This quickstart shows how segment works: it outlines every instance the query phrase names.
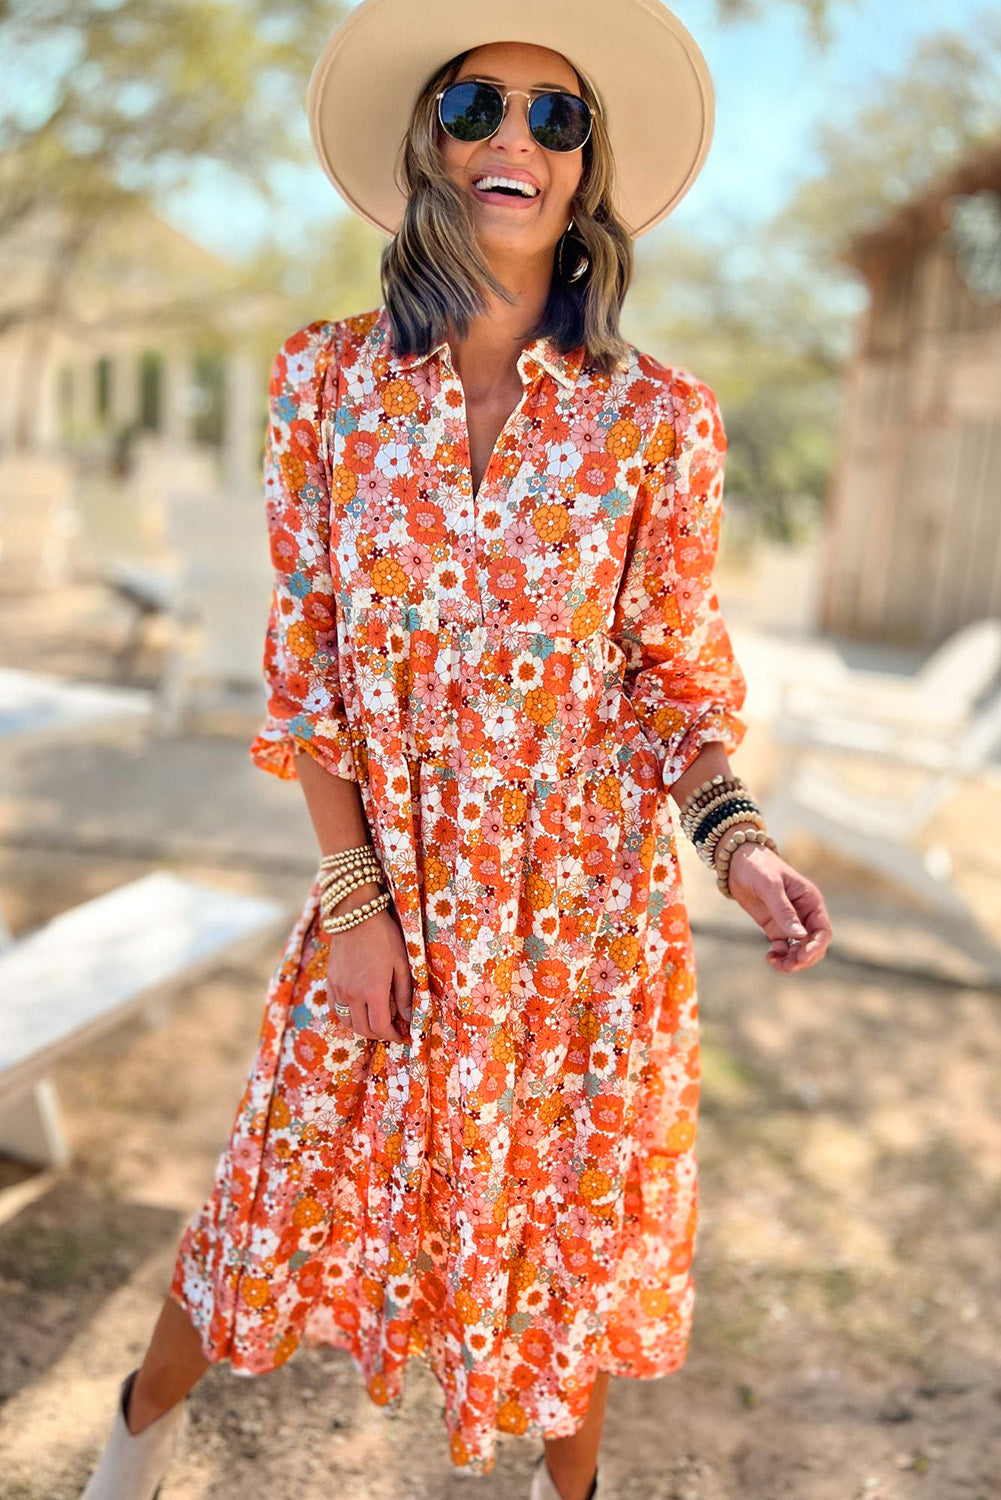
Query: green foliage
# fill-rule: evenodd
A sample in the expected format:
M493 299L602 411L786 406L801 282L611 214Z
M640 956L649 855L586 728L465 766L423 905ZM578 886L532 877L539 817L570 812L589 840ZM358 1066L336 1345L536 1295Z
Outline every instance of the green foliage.
M731 245L707 246L667 229L637 244L635 281L627 300L622 324L628 338L668 364L681 367L710 385L718 397L728 441L726 490L732 509L743 508L757 531L776 539L795 540L811 529L822 510L833 453L841 371L850 343L850 327L844 310L826 300L824 281L763 230L740 256Z
M55 313L87 242L139 198L150 202L187 179L194 166L212 160L249 183L267 199L273 196L268 172L281 160L308 160L311 148L303 124L302 96L310 65L341 10L327 0L2 0L0 14L0 238L17 232L20 225L40 213L48 215L46 285L37 302L0 314L0 330L21 318Z
M855 339L856 319L867 303L864 285L842 258L852 236L883 221L967 155L1001 137L1001 14L989 7L974 24L968 37L943 32L919 42L897 77L885 76L842 119L823 122L816 142L822 168L764 228L753 230L743 241L733 232L718 246L693 243L665 228L637 246L637 281L629 296L631 338L670 363L683 365L711 385L718 395L728 438L726 493L753 514L759 531L786 541L803 534L821 516L836 452L843 371Z
M303 81L327 31L335 24L340 10L325 0L241 0L8 0L0 14L0 51L19 62L17 85L8 89L0 123L0 150L57 138L82 164L99 163L128 187L164 188L180 178L193 158L218 160L265 188L265 167L288 152L301 157L309 147L292 126L300 122ZM32 75L34 87L23 87L24 75Z
M965 35L944 31L920 40L898 77L883 75L846 119L823 122L815 144L822 170L803 184L774 222L773 229L791 242L799 243L819 267L837 274L839 257L851 235L873 228L948 172L959 161L983 146L1001 142L1001 15L995 5L984 9Z

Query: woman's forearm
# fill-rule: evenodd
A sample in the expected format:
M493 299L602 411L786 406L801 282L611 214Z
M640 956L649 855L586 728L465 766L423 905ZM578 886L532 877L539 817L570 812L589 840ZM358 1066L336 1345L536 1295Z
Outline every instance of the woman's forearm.
M671 793L679 808L691 793L704 782L718 774L725 776L733 774L726 751L722 743L714 740L703 745L695 758L682 774L671 786Z
M296 748L295 755L297 772L322 855L335 853L372 842L369 828L357 782L331 774L309 752ZM380 893L380 887L372 881L349 892L335 908L336 912L347 912Z
M688 796L707 780L719 774L726 776L733 774L726 751L722 743L712 740L702 746L697 756L678 779L671 785L671 794L680 808ZM751 820L744 820L727 827L727 836L741 828L750 829L756 826ZM749 848L758 847L750 844Z

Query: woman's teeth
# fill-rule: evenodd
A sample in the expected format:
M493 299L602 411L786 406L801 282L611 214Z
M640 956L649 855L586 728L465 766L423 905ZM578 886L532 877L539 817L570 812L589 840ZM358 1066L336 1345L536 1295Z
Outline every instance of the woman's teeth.
M476 181L474 185L479 191L487 193L494 192L507 196L518 196L530 199L538 196L539 189L529 183L514 179L509 179L497 176L489 176Z

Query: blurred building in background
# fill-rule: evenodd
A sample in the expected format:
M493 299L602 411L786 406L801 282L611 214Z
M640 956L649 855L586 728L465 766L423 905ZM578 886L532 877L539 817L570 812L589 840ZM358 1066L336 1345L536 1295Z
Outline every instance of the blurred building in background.
M850 243L843 257L867 279L871 299L858 350L849 369L825 540L819 625L825 631L905 646L933 648L966 622L1001 613L1001 141L967 160L932 189Z
M221 702L232 689L261 702L261 656L271 583L261 473L267 414L269 364L294 315L283 293L254 284L247 273L187 239L158 217L142 200L120 195L109 207L74 204L68 216L56 201L43 201L0 233L0 595L35 596L79 583L112 592L128 623L113 667L115 678L134 674L151 642L156 645L156 684L162 725L174 728L190 706Z
M257 495L266 414L267 352L283 322L281 301L249 285L240 271L180 234L138 200L99 222L83 252L74 244L63 275L57 248L68 241L59 205L46 205L7 229L0 241L0 566L5 587L40 587L73 572L100 571L109 557L154 560L164 544L165 509L170 488L229 500Z

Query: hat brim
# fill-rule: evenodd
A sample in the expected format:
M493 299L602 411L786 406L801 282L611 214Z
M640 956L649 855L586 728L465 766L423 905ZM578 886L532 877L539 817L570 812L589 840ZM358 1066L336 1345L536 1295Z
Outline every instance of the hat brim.
M706 60L686 28L659 0L592 0L437 0L362 0L334 31L313 67L307 94L307 110L313 143L324 171L345 202L366 221L390 237L398 230L407 201L396 179L399 156L417 94L427 79L450 57L493 41L524 41L560 52L592 86L602 108L615 164L615 210L634 240L651 229L675 208L700 172L712 140L715 98Z

